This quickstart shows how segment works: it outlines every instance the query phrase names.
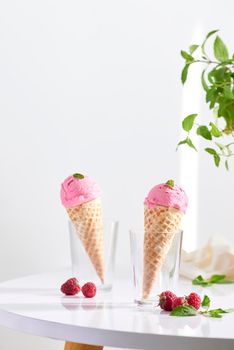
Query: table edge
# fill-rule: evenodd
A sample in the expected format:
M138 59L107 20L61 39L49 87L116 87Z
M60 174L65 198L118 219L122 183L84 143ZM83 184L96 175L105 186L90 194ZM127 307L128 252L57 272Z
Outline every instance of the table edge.
M38 336L46 337L64 341L68 341L87 344L96 345L137 349L154 350L156 345L165 349L180 350L182 346L187 347L191 350L201 349L214 350L214 348L233 349L234 343L234 339L224 338L208 338L198 337L169 335L145 333L134 333L134 335L130 332L94 328L76 325L71 325L64 323L53 322L16 314L12 312L0 309L0 325L11 329ZM92 337L90 337L90 332L92 332Z

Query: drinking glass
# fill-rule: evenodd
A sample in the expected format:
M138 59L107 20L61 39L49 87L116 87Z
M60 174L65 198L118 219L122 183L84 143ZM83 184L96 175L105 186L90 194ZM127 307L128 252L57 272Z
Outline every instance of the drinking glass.
M130 230L130 243L132 262L133 277L133 281L135 293L135 301L139 304L150 304L156 302L157 296L161 292L165 290L175 290L178 281L181 250L183 232L184 231L180 230L173 235L174 237L166 257L156 279L153 284L151 292L147 299L143 299L143 280L144 258L144 230Z
M104 279L104 283L101 282L91 261L79 237L79 233L71 221L69 221L70 246L71 258L72 272L74 276L78 279L81 284L83 284L90 281L95 283L98 289L109 291L112 287L115 267L116 255L116 250L118 234L118 229L119 225L118 221L110 220L104 220L104 264L105 270Z

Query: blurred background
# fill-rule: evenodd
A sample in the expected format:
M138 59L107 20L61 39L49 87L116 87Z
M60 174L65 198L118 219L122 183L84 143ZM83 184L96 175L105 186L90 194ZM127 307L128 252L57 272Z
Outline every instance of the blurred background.
M190 198L190 206L184 225L184 249L190 251L205 244L210 236L217 234L225 237L233 243L233 164L229 173L223 169L216 169L209 155L202 151L202 144L195 142L201 150L198 154L185 148L175 152L177 142L181 139L181 120L189 113L200 113L205 118L207 111L200 86L199 67L192 70L187 86L183 89L179 78L183 63L180 57L180 49L185 49L192 43L201 43L207 32L214 29L220 29L222 38L234 52L232 23L234 8L234 2L224 0L221 8L218 0L177 1L129 0L93 0L79 1L43 0L39 1L21 0L0 0L0 149L1 171L0 204L1 208L0 223L1 244L0 249L0 281L30 274L58 270L70 264L67 218L66 213L60 202L59 191L62 180L70 174L77 172L88 174L102 186L105 216L120 219L120 236L118 248L121 252L121 257L118 261L117 276L130 276L130 262L128 229L143 224L143 200L150 188L157 183L173 178L184 187ZM64 348L62 342L34 337L0 328L0 345L5 350L38 349L57 350Z

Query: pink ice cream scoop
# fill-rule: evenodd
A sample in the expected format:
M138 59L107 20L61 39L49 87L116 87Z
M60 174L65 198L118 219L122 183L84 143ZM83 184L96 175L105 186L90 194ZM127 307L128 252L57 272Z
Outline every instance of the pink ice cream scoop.
M93 200L101 196L101 190L99 186L95 181L88 177L84 176L80 174L74 174L74 175L67 177L61 185L61 189L60 194L62 203L64 207L69 208L74 207Z
M144 204L149 208L155 208L156 206L160 206L171 207L179 210L184 213L186 212L188 204L188 198L184 190L180 187L176 185L174 185L174 181L170 179L167 183L154 186L150 191L148 195L145 199Z

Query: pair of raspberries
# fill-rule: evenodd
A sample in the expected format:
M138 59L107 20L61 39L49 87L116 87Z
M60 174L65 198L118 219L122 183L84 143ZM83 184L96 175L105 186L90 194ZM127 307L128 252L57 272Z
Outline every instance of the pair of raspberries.
M196 293L191 293L187 296L183 297L177 297L173 292L169 291L163 291L159 296L159 304L162 309L166 311L171 311L177 307L180 306L185 305L189 305L193 307L197 310L200 308L201 304L201 300L200 296Z
M69 279L63 284L62 285L60 289L62 293L63 293L66 295L75 295L82 291L83 295L87 298L91 298L95 296L96 294L96 287L94 283L90 282L87 283L82 286L82 289L80 286L78 280L74 277Z

